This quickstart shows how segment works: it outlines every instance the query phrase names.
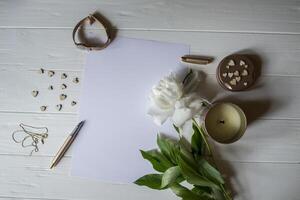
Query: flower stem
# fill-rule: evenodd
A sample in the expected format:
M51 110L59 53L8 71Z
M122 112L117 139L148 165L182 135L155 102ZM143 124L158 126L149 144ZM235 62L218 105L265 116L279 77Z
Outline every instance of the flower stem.
M227 192L222 184L220 186L224 195L226 199L227 200L232 200L232 199Z
M193 122L197 127L198 128L201 135L204 141L209 154L212 158L214 164L216 164L215 160L214 160L211 148L205 134L202 130L202 129L194 118L193 119L192 118ZM224 196L226 200L232 200L232 199L226 191L222 183L220 186L222 190Z
M197 122L194 118L192 119L194 123L197 127L198 128L204 142L208 151L209 155L213 156L212 155L212 153L211 148L206 138L205 133L203 133L202 129L198 124Z

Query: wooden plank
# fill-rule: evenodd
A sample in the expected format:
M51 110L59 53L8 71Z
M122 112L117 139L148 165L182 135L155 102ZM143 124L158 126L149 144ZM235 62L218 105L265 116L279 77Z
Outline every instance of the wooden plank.
M299 147L300 141L300 126L298 120L257 120L250 124L245 134L240 140L233 144L225 145L214 143L216 155L216 157L225 160L239 162L270 162L293 163L300 163L300 159L299 157L300 151ZM76 124L77 120L77 116L56 115L26 114L2 113L0 115L0 127L2 131L0 135L0 155L20 155L27 156L31 152L31 148L23 149L20 144L13 143L12 137L12 132L19 129L18 124L21 123L37 126L46 126L49 130L49 136L45 141L44 145L40 144L39 147L40 151L32 155L35 156L42 156L53 157L67 136L72 130ZM72 150L67 152L67 156L71 155ZM176 133L174 133L174 137L176 137ZM156 147L154 143L152 147Z
M153 1L139 0L122 1L120 0L112 2L108 0L100 1L94 0L87 2L83 0L78 0L74 1L70 0L62 1L57 0L49 2L38 0L25 1L3 1L0 5L2 11L0 14L0 27L58 27L74 27L79 20L95 10L99 11L112 21L119 29L141 29L154 30L158 29L171 30L181 30L245 32L267 32L296 33L300 32L299 22L300 16L299 8L300 4L299 1L287 0L289 1L273 0L258 0L243 2L238 0L184 1L176 0L171 2L166 0L157 0Z
M0 192L1 196L21 198L60 199L83 199L87 200L92 199L110 199L110 200L127 198L130 199L172 199L177 198L169 191L155 191L134 185L114 184L100 182L71 177L68 174L70 166L70 159L64 159L62 163L54 170L48 170L49 158L41 157L6 156L2 155L0 169ZM300 182L300 166L295 164L254 163L238 163L232 162L230 163L222 163L222 171L227 178L231 180L231 186L234 190L236 194L235 199L239 200L250 199L271 199L275 200L288 199L298 199L297 189Z
M274 34L270 35L263 34L229 33L210 33L188 32L175 32L143 31L136 32L134 31L120 31L120 35L136 38L155 40L187 44L189 44L191 49L191 54L213 56L215 59L213 63L205 66L193 65L209 74L215 74L217 66L223 58L231 54L237 53L255 55L259 58L261 65L261 74L266 75L300 76L300 70L299 66L300 62L299 56L300 52L299 47L300 41L300 37L296 35L278 35Z
M260 77L255 86L251 89L246 91L238 92L234 92L226 91L218 84L216 79L214 75L209 75L204 82L200 85L199 92L201 96L214 102L223 101L229 101L237 104L241 106L246 113L247 117L250 122L257 119L300 119L298 101L300 100L298 88L300 88L300 82L298 77L272 76L268 76Z
M0 136L0 154L9 155L18 155L29 156L29 155L33 148L30 147L26 148L22 148L21 144L15 143L12 139L12 133L17 130L21 130L18 124L23 123L29 125L40 127L48 127L48 137L45 141L45 145L39 144L39 152L33 153L33 156L54 156L55 154L63 143L65 139L71 132L74 128L76 124L78 119L76 115L59 115L37 114L26 114L18 113L20 114L12 113L2 113L0 116L0 126L2 129ZM26 136L21 134L17 134L15 137L20 138ZM68 151L68 155L70 155L72 150Z
M2 196L0 198L2 200L2 199L7 200L51 200L49 199L43 198L39 197L41 198L31 198L17 197ZM53 200L66 200L61 198L59 199L50 199Z
M80 84L74 84L71 79L78 76L80 77L80 73L66 71L70 78L62 81L60 77L61 72L55 72L57 73L54 77L50 77L46 74L41 75L34 71L20 71L10 70L0 72L1 85L0 112L35 112L46 113L39 110L42 105L48 106L47 113L64 113L75 114L79 105ZM300 119L300 77L270 76L265 76L260 79L252 90L236 93L226 91L219 86L214 75L208 75L206 80L200 87L200 94L205 98L212 100L232 101L240 104L247 109L254 118L275 119ZM63 101L59 100L59 95L63 93L67 94L67 99ZM31 94L32 90L37 90L41 93L35 98ZM59 88L62 83L66 83L68 87L65 91ZM63 105L62 111L57 111L56 105L62 103ZM71 100L79 101L77 106L71 106ZM49 85L53 85L55 89L51 91L48 89ZM259 109L256 114L254 109Z
M5 70L10 69L27 70L36 70L40 68L43 68L51 70L67 70L77 71L82 69L84 58L84 52L77 49L74 45L71 38L71 30L52 30L47 29L43 30L39 29L38 30L24 29L0 29L0 34L1 38L5 38L5 40L0 40L0 68Z
M300 37L297 35L276 35L254 34L226 33L210 33L188 32L150 31L120 31L118 35L129 37L179 43L182 43L191 45L191 53L195 54L206 55L215 57L215 62L207 66L197 67L210 74L215 74L216 68L221 59L228 55L237 52L260 55L262 64L262 74L269 75L300 76L299 60L300 54ZM6 40L0 40L0 69L7 70L17 69L20 70L36 70L42 67L47 69L77 71L81 71L83 68L85 55L86 51L78 50L74 45L71 39L71 30L67 29L0 29L0 37ZM91 36L96 34L96 32L90 32Z
M211 99L229 99L242 105L252 117L247 134L239 141L231 145L216 145L216 151L219 159L233 161L225 164L229 169L225 170L229 176L233 176L232 181L235 189L239 194L236 199L298 199L297 191L299 183L299 115L299 41L299 1L269 1L241 2L237 0L213 1L170 2L166 1L142 1L133 0L124 2L96 1L85 2L81 1L58 1L46 2L39 0L0 3L0 19L0 44L0 123L1 130L0 139L0 199L100 199L120 199L126 197L130 199L172 199L176 198L169 192L157 192L131 185L115 185L69 177L70 161L70 152L55 171L48 170L49 161L68 133L73 129L77 119L77 107L66 107L59 115L54 106L59 102L57 98L61 91L57 89L50 94L46 89L49 84L62 84L57 75L52 79L36 74L38 68L56 69L57 74L65 72L74 76L81 76L85 52L75 49L70 37L72 28L77 21L91 11L98 8L122 30L119 34L125 36L191 44L192 53L216 56L216 62L203 70L210 75L202 89L202 94ZM214 77L216 65L223 57L236 51L255 52L262 56L264 76L255 90L241 93L226 93L217 86ZM28 152L12 142L11 133L20 122L36 125L45 125L49 127L49 138L36 156L27 157ZM68 90L69 97L78 98L80 87L71 86ZM41 88L41 96L34 100L30 95L31 88ZM50 105L48 114L29 114L38 113L40 104ZM69 98L65 104L69 105ZM279 33L274 35L268 33Z
M73 178L68 175L70 167L70 158L63 159L59 166L54 170L50 170L48 165L50 158L45 157L1 156L2 164L0 168L0 192L1 196L29 198L64 199L85 199L85 200L101 198L102 199L121 199L126 196L130 199L174 199L174 196L170 195L170 192L151 191L144 188L141 188L134 185L114 184L93 181L77 178Z
M1 98L0 102L3 104L0 110L6 112L28 112L51 113L71 113L75 114L79 105L79 94L81 86L80 82L75 84L73 81L74 78L79 77L79 81L81 81L80 73L75 72L63 71L55 71L55 75L53 77L49 77L47 72L40 74L36 71L22 71L13 70L11 71L2 71L0 74L1 84L0 88L1 92ZM61 74L65 72L68 76L67 79L61 79ZM60 100L61 93L67 95L67 98L64 100ZM37 96L33 98L32 91L35 90L39 92ZM40 110L40 106L47 106L47 110L44 112ZM61 104L63 105L61 111L58 111L56 105ZM67 89L61 89L61 84L67 84ZM78 102L78 104L74 106L71 105L72 100ZM54 90L48 90L49 86L53 86Z
M287 120L257 120L251 124L250 124L244 136L239 140L234 143L225 145L217 143L213 143L215 155L217 158L230 161L251 162L268 162L291 163L295 163L300 164L299 150L300 138L300 130L299 121Z

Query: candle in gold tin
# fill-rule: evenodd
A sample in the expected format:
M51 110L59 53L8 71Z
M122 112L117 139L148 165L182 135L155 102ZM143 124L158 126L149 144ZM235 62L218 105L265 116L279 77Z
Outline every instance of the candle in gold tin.
M246 117L244 113L241 108L234 104L230 103L217 103L210 108L205 117L205 128L207 132L212 138L218 142L223 143L231 143L239 139L243 135L245 131L247 126L247 122Z

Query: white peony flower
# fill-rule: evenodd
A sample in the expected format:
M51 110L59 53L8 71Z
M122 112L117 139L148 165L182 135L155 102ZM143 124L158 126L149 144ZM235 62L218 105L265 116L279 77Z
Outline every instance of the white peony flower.
M199 117L203 110L204 109L203 104L206 101L200 97L195 93L191 93L193 94L189 94L183 97L175 103L175 107L174 112L172 116L172 120L174 124L178 127L182 127L186 121L190 120L194 117Z
M150 96L150 106L148 110L148 114L152 116L154 120L155 123L159 125L163 124L167 119L169 117L173 115L176 101L180 99L182 97L183 93L183 85L173 73L166 77L165 77L161 80L160 80L158 85L152 88L152 90Z
M194 117L200 115L203 109L203 103L205 100L200 97L195 93L187 93L186 87L178 79L174 74L170 74L169 76L162 79L157 86L153 87L152 91L150 95L150 106L148 110L148 114L152 116L156 124L160 125L164 123L169 117L177 127L182 127L186 122L190 120ZM191 80L187 85L190 92L192 87L194 91L195 86L191 85L191 82L198 85L200 77L197 72L197 75L193 74Z

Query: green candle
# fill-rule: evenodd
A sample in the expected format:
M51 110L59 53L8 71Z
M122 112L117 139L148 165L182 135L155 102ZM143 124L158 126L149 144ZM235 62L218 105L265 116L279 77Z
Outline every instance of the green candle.
M230 103L217 103L210 108L205 117L205 127L207 132L212 138L218 142L223 143L231 143L239 139L244 133L246 129L247 123L246 117L244 113L237 105Z

